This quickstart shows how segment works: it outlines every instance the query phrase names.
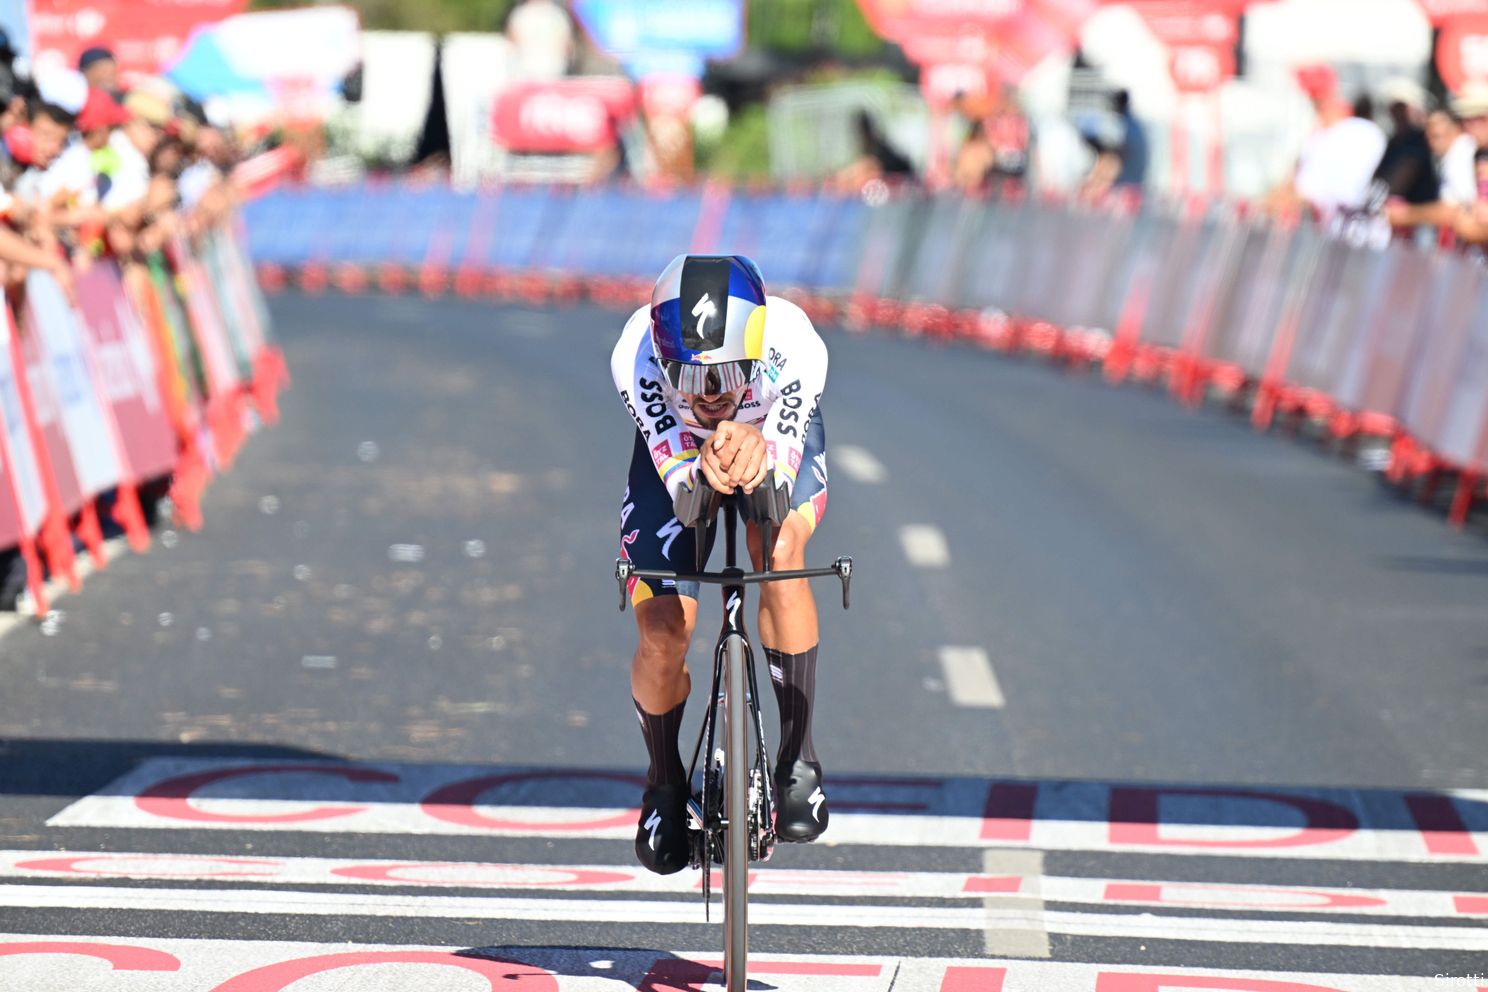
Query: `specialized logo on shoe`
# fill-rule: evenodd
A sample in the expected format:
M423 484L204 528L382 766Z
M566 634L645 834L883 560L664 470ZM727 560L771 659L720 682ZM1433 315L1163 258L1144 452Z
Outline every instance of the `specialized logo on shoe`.
M818 786L813 792L808 800L812 807L814 819L820 822L820 810L825 801L825 797L822 789Z
M662 822L658 809L653 811L642 826L650 831L649 841L649 846L651 850L656 851L658 842L658 829Z

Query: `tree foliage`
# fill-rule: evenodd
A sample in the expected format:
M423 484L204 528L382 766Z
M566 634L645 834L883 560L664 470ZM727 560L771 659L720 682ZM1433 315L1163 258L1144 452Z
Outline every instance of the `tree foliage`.
M442 33L461 31L494 31L500 28L508 11L514 4L514 0L344 0L359 12L362 26L365 30L415 30ZM305 0L252 0L249 8L257 10L288 8L306 6Z
M849 57L873 56L884 48L884 43L872 30L864 18L856 0L748 0L747 13L748 38L751 45L782 52L797 54L820 53Z

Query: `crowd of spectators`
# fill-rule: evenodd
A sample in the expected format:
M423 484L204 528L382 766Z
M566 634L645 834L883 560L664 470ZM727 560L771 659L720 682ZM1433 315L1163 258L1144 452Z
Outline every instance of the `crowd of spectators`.
M19 284L30 269L47 269L71 295L74 270L107 253L126 266L140 261L174 237L193 235L227 218L235 200L227 177L238 157L233 134L212 125L202 107L159 78L147 77L122 85L116 60L108 49L99 47L82 52L75 70L55 70L32 80L18 73L9 39L0 30L0 217L0 270L8 288Z

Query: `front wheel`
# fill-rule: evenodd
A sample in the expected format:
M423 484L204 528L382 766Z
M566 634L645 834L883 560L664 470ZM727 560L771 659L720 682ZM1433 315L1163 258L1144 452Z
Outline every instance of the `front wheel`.
M724 716L726 757L725 762L724 813L727 820L723 880L724 924L724 977L727 992L745 992L747 980L747 898L750 830L749 777L753 763L749 754L750 723L746 697L748 688L746 668L748 648L742 637L733 634L725 642Z

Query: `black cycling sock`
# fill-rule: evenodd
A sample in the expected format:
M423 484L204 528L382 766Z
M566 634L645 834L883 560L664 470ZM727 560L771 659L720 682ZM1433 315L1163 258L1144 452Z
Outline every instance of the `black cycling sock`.
M679 754L678 743L683 711L687 703L685 699L673 709L663 714L650 714L637 702L633 700L640 722L650 761L647 779L648 785L676 786L685 783L686 773Z
M788 654L766 647L765 652L779 708L781 741L777 762L794 761L798 759L815 762L817 758L812 741L810 729L816 682L816 669L818 646L814 645L804 653Z

